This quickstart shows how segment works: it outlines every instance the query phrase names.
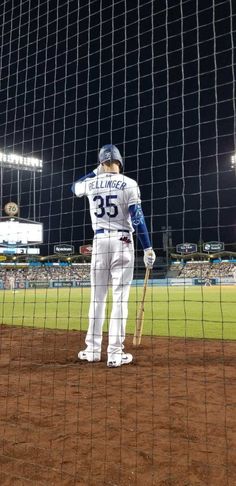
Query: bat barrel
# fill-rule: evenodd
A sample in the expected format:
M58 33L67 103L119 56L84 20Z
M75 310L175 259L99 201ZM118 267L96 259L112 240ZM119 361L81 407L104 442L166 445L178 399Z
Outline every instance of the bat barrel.
M141 342L142 333L144 320L144 315L145 305L144 307L146 293L148 281L150 273L150 269L146 267L146 271L145 276L143 289L141 302L138 311L137 315L136 322L135 330L133 338L133 345L135 346L139 346Z

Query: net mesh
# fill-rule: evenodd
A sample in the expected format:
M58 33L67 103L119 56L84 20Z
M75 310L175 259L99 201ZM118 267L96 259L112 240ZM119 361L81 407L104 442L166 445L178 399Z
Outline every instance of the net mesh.
M235 458L235 327L236 235L235 231L236 171L235 140L235 4L233 0L182 0L178 2L146 0L88 0L2 0L0 7L1 42L0 49L0 152L43 160L43 170L38 172L10 168L1 161L0 206L1 222L11 217L43 223L43 243L31 246L40 249L40 255L26 257L27 245L0 244L1 351L0 396L0 484L5 485L142 485L195 485L233 486L236 481ZM72 183L97 166L99 148L108 142L117 145L124 159L125 174L138 181L141 191L143 208L157 258L147 290L142 346L132 349L132 340L145 272L140 244L135 240L135 273L130 295L126 347L134 356L134 364L109 371L106 366L107 333L111 302L109 294L101 363L80 363L77 358L78 350L83 349L90 295L90 252L93 235L87 202L75 198L71 191ZM9 201L18 204L18 215L9 215L4 208Z

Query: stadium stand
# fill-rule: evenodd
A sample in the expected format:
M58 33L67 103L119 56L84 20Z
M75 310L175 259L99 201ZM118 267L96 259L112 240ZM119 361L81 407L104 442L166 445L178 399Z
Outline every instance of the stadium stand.
M66 267L43 266L17 268L15 269L3 267L0 270L0 278L4 283L4 285L9 283L12 278L18 283L22 283L26 281L36 281L38 280L43 281L58 280L56 281L64 280L62 281L81 280L88 279L90 272L90 267L91 266L87 265L83 267L69 266Z
M175 276L179 278L226 278L231 277L235 278L236 272L236 263L228 261L212 262L187 262L185 265L181 264L175 264L170 267L174 267L175 271Z

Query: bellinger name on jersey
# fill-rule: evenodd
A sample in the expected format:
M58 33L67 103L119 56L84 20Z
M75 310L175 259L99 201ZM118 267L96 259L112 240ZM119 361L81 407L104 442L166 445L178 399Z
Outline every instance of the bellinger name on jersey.
M112 189L116 188L117 189L124 190L127 184L124 182L120 180L114 180L108 179L110 180L99 179L101 180L97 179L94 181L90 182L88 186L90 192L91 191L95 189Z

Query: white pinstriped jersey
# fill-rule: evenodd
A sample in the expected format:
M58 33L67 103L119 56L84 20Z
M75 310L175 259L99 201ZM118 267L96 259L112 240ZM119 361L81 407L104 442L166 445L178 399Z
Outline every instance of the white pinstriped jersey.
M82 181L76 181L74 188L75 195L79 197L83 196L87 196L89 200L91 218L93 230L95 231L99 229L120 230L124 229L134 232L129 211L129 206L141 203L140 196L140 191L136 181L122 174L114 173L102 173L92 178L88 178Z

